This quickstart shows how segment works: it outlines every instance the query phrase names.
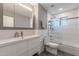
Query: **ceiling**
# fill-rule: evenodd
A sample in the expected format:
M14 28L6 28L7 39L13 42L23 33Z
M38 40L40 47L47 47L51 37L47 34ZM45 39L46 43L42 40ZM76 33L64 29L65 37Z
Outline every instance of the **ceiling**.
M41 4L49 13L54 14L62 13L62 12L70 10L78 7L78 3L41 3ZM59 10L59 8L63 8L63 10ZM54 5L52 8L51 5Z

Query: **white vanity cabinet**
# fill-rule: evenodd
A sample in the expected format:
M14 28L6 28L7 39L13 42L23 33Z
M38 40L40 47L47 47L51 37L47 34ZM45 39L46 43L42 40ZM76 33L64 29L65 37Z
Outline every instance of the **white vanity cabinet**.
M13 42L7 45L1 46L0 49L0 56L30 56L34 55L34 54L39 52L40 50L40 37L37 36L37 37L30 38L26 39L28 38L21 40L16 41L18 42Z
M29 43L28 41L29 45L28 47L29 53L27 54L31 55L35 55L33 54L40 52L40 45L41 41L40 43L40 38L34 38L30 40L29 39Z
M41 42L40 40L42 39L40 37L36 37L34 38L28 39L30 40L25 39L23 40L26 40L27 44L27 47L29 47L25 49L28 49L22 53L21 54L20 56L31 56L35 54L35 53L39 53L41 48L41 44L40 46Z
M14 56L19 55L27 50L28 46L27 42L25 41L20 42L15 43L5 46L1 47L0 50L0 55L5 56ZM28 53L27 52L27 54L28 54Z

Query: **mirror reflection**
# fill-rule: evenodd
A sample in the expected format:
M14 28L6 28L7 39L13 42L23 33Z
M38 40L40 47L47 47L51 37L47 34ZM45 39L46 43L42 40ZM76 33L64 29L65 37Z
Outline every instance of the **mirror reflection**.
M3 27L9 27L22 28L33 28L33 14L32 10L33 6L31 4L27 3L23 4L25 3L19 3L13 4L15 3L11 4L13 3L4 3L3 6Z

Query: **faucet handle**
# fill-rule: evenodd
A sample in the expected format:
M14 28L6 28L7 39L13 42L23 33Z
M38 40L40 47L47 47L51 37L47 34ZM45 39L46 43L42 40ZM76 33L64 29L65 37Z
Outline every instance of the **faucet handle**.
M20 33L23 38L23 32L21 30L21 33Z

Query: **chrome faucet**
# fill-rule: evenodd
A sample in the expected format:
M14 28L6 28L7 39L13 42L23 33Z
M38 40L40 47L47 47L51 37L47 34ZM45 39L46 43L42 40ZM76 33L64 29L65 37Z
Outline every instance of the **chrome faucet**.
M19 37L19 32L15 32L14 37Z
M22 31L20 32L15 32L14 37L22 37L23 39L23 32Z

